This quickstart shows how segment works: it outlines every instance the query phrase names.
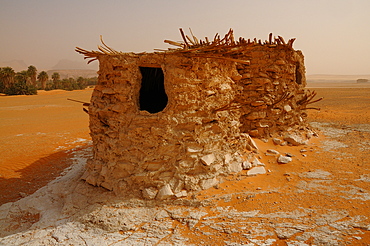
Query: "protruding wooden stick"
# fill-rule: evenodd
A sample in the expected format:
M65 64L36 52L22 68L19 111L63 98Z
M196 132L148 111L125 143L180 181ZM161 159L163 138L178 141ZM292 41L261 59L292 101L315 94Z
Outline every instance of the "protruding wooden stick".
M190 27L189 29L191 34L196 45L199 45L200 44L199 41L194 35Z
M180 28L180 32L184 42L186 46L186 47L190 47L190 46L187 41L184 33L182 29L183 28Z
M292 48L293 46L293 44L296 39L297 38L293 38L288 41L288 46Z
M172 45L182 47L184 47L184 44L179 43L174 41L168 40L164 40L164 42L169 44Z
M286 45L285 41L284 40L281 36L278 36L278 37L282 44Z
M187 36L185 36L189 42L193 45L197 45L196 44L193 40L191 40L189 36L185 35Z
M72 101L76 102L84 104L82 105L84 106L88 106L91 104L89 103L88 103L81 101L73 99L68 98L66 99Z

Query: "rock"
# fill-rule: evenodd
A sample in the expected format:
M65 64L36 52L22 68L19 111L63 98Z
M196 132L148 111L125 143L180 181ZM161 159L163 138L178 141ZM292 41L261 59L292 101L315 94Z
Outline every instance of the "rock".
M248 170L252 168L252 163L249 162L249 161L245 161L242 163L242 167L244 170Z
M253 162L251 162L254 167L259 166L265 166L265 164L261 162L260 161L258 158L254 157L252 161Z
M211 165L216 159L215 155L212 153L213 154L209 154L204 156L200 159L203 164L207 166Z
M282 164L286 164L292 161L292 158L287 156L284 156L280 155L277 160L278 162L278 163Z
M166 210L161 210L156 214L155 219L157 220L161 220L167 218L171 217L170 216Z
M262 166L257 166L259 167L255 167L248 171L247 174L249 176L260 174L265 174L266 172L265 168Z
M230 155L229 153L225 155L225 159L224 160L225 164L229 164L232 159L231 153Z
M304 145L306 145L308 141L303 139L302 137L297 134L288 133L284 136L284 140L291 144L295 146Z
M281 60L277 60L275 63L275 64L280 65L285 65L286 63L284 60L280 59Z
M23 198L27 196L27 194L23 192L19 192L19 195Z
M264 103L266 102L262 101L258 100L260 101L255 101L251 102L251 106L255 107L260 106L266 104Z
M194 142L189 142L191 143L186 143L187 151L187 152L194 153L203 151L203 146L199 144Z
M249 73L246 73L242 74L242 76L243 79L247 78L251 78L251 74Z
M231 173L235 173L239 172L243 170L242 163L240 162L236 162L236 161L234 162L230 164L229 163L229 168L228 168Z
M186 190L183 190L175 194L176 198L185 197L188 195Z
M246 143L247 141L246 148L250 151L252 151L252 149L258 150L258 147L254 140L253 140L249 134L242 134L246 136L247 139Z
M253 137L257 137L255 138L261 137L261 135L258 129L254 129L254 130L249 131L249 135Z
M215 178L210 178L212 179L201 180L200 185L202 189L207 189L212 187L218 184L218 180Z
M188 146L187 151L191 153L201 152L203 149L203 148L198 147L200 148L193 147L189 147Z
M290 153L285 153L286 156L290 157L294 157L294 155Z
M290 228L276 228L275 231L276 234L279 239L287 239L291 238L294 234L301 232L301 231L296 229Z
M251 120L262 119L267 117L267 113L264 111L256 111L249 113L246 117L246 119Z
M238 74L239 75L235 75L231 77L232 80L237 81L241 79L242 79L242 75Z
M284 141L280 139L276 138L273 138L272 140L275 145L282 145L282 144Z
M290 105L286 105L283 107L285 112L290 112L292 109Z
M149 188L144 189L142 192L143 197L147 199L154 199L156 196L158 192L158 190L157 189L153 187L149 187Z
M162 200L169 198L174 195L174 194L171 189L169 184L167 184L161 188L158 193L156 197L157 199Z
M102 93L107 94L115 94L115 91L111 88L104 88L102 91Z
M276 155L281 154L277 151L272 149L268 149L267 152L268 153Z

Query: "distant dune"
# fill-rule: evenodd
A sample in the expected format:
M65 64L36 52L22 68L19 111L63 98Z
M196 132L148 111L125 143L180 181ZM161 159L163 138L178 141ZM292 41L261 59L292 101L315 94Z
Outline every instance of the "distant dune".
M13 68L14 71L17 72L24 70L27 70L29 65L28 65L22 60L14 60L10 61L0 62L0 67L9 67Z
M88 69L66 69L62 70L48 70L47 72L49 76L50 79L52 75L55 72L59 73L61 79L72 78L76 79L79 77L89 78L93 77L97 77L97 72L96 70Z
M75 61L64 59L57 61L56 65L52 66L52 65L45 67L41 67L36 63L27 64L22 60L0 61L0 67L9 67L13 68L15 72L19 72L23 70L27 70L30 65L32 65L36 67L38 71L38 72L45 71L49 70L54 71L81 70L82 74L86 75L86 71L97 71L99 62L95 62L91 64L87 64L86 61L80 60L82 61ZM74 72L69 72L66 74L72 74L72 77L76 76ZM92 76L89 75L89 77L93 77L97 75L96 74ZM80 74L76 77L81 76ZM63 74L65 74L64 71Z
M66 70L77 69L82 70L80 69L87 70L85 69L97 70L98 68L98 62L93 63L89 65L84 60L78 61L74 61L66 59L61 59L63 60L59 60L56 65L51 68L53 70Z
M307 87L315 88L320 87L322 88L327 87L332 87L353 88L370 88L370 82L365 83L358 83L357 80L360 79L367 79L370 81L370 74L366 75L332 75L318 74L316 75L306 75L307 85Z
M306 75L306 78L308 82L352 82L356 82L358 78L359 79L370 79L370 74L366 75L332 75L320 74L316 74L314 75Z

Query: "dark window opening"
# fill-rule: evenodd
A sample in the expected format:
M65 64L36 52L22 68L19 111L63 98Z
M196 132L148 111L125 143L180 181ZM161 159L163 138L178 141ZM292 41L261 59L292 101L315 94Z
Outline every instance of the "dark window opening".
M139 99L140 110L145 110L151 113L156 113L162 111L166 107L168 100L167 94L166 94L164 86L164 76L163 72L161 68L145 67L139 67L142 75L142 80Z
M298 62L296 66L296 72L295 70L296 76L296 83L298 84L302 84L302 75L300 71L300 67Z

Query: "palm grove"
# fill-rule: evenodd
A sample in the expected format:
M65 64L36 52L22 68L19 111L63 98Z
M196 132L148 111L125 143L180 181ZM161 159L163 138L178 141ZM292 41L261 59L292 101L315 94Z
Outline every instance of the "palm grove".
M57 89L70 90L74 90L85 89L89 85L94 85L96 82L96 78L87 78L79 77L75 80L74 78L60 79L60 74L56 72L53 73L50 79L48 73L44 71L37 73L36 67L31 65L25 70L19 72L15 72L12 67L4 67L0 68L0 93L11 95L33 95L37 94L37 90L50 90Z

